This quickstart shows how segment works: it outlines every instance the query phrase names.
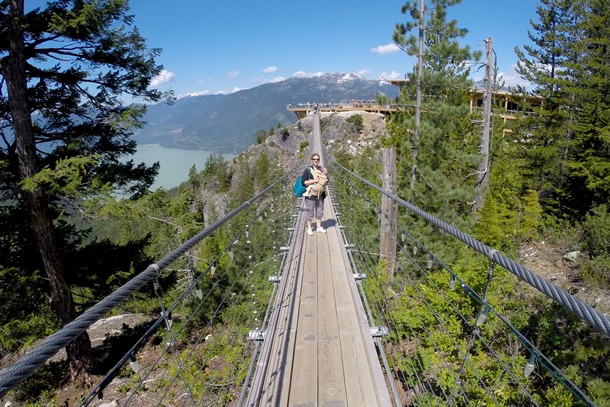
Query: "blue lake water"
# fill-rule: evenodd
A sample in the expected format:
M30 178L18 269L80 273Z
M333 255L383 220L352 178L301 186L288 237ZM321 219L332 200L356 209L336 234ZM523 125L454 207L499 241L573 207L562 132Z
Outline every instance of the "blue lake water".
M195 165L197 172L202 171L208 158L213 152L200 150L187 150L167 148L156 145L139 145L136 153L131 157L135 163L145 162L148 166L158 161L160 165L159 173L150 189L154 190L160 187L167 189L175 187L188 179L188 174L191 167ZM226 154L222 154L226 161L233 159L236 155Z

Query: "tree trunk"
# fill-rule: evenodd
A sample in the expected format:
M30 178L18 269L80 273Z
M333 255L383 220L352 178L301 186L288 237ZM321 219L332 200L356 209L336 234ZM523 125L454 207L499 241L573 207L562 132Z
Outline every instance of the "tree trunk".
M380 249L381 257L386 263L386 272L392 276L394 275L396 263L396 247L397 225L397 206L394 200L382 194L382 202L381 207L382 211L380 225ZM397 193L396 170L396 147L394 146L388 149L384 149L383 162L382 188L395 195Z
M2 69L8 92L10 109L18 154L19 171L22 180L34 176L37 170L37 155L27 97L27 85L23 30L21 23L23 18L24 0L10 0L9 37L9 54L2 62ZM53 308L61 326L73 321L76 316L75 309L70 288L65 279L65 274L56 243L53 223L46 196L39 187L32 191L24 191L31 217L33 229L44 266L49 281ZM85 332L66 347L69 363L69 374L72 379L90 369L93 365L89 357L91 346L88 334Z
M412 163L410 183L410 189L411 193L410 202L415 202L415 187L417 179L417 166L419 151L419 141L421 129L422 88L423 74L424 39L425 35L425 0L420 0L419 10L418 39L418 62L417 77L416 96L415 119L415 127L412 140Z
M490 143L491 111L492 88L493 84L492 71L493 56L492 39L490 36L486 42L486 65L485 86L483 108L483 127L481 135L481 146L480 150L481 160L478 167L477 177L475 186L476 190L475 202L472 209L473 214L477 214L484 206L485 196L489 180L490 170L490 161L489 157Z

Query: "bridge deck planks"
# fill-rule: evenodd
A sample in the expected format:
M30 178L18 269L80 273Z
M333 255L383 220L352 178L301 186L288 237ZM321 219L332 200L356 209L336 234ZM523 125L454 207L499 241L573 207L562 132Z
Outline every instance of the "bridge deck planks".
M332 205L332 197L325 199L325 224L328 234L305 235L304 209L302 205L294 241L283 271L278 300L270 321L268 330L252 384L247 406L300 407L388 407L392 405L365 314L356 286ZM312 151L322 151L319 116L315 115L312 139Z
M280 297L272 316L269 326L275 329L268 331L263 351L256 368L256 373L252 386L257 389L260 385L260 394L250 394L247 405L274 406L287 405L291 379L289 366L292 366L292 361L296 326L293 319L298 318L298 294L301 289L302 282L300 269L304 255L300 249L289 251L287 265L284 270L281 282ZM297 235L294 244L296 248L300 248L303 241L303 235ZM295 227L302 228L304 224L302 220Z
M359 299L339 229L335 225L329 198L325 204L327 234L306 235L303 222L298 225L300 235L284 275L286 287L277 314L277 325L271 337L265 340L271 342L268 361L259 399L247 405L304 407L377 406L391 406L388 393L365 315ZM295 301L289 306L293 296Z
M318 294L317 290L318 282L317 264L308 260L315 257L317 247L316 242L310 238L304 241L301 290L297 298L299 306L299 316L296 322L296 328L294 338L294 350L289 399L288 405L299 405L316 399L318 391L317 383L318 365L316 356L317 352L318 334L317 324L318 314ZM300 357L302 355L310 355L306 358Z
M345 375L348 404L354 406L369 406L384 405L382 401L376 399L377 393L366 386L385 386L384 380L378 381L382 375L380 369L375 376L373 367L369 363L377 363L376 359L370 362L368 355L374 355L376 351L372 341L366 341L370 334L370 329L360 302L353 299L357 296L357 290L354 281L344 277L347 273L351 273L351 269L345 267L347 259L343 257L344 249L335 245L330 246L334 283L341 344L342 359L349 364L344 367L349 370ZM330 234L338 234L338 230L333 227ZM336 236L337 242L341 242L340 237Z
M318 287L318 338L318 360L319 368L318 372L319 398L320 405L332 405L332 403L346 399L344 374L345 374L341 351L341 345L339 325L339 320L337 314L337 302L335 296L335 274L341 270L333 270L329 249L330 240L328 234L317 234L311 238L315 238L318 247L317 254L313 255L315 261L317 256L317 270L319 282Z

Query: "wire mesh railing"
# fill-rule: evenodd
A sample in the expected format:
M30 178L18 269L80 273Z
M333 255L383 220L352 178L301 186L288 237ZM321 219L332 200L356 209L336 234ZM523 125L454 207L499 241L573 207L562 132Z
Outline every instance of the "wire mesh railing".
M435 235L428 235L417 228L424 211L408 212L398 217L397 256L395 275L386 273L387 265L380 257L379 224L383 214L379 208L382 189L336 164L333 168L333 189L344 229L356 270L368 277L359 282L373 315L375 325L388 327L389 335L381 340L403 405L433 406L440 405L592 405L596 403L580 372L554 346L560 343L564 346L563 352L571 352L571 340L545 343L551 333L573 327L586 331L594 348L591 352L597 355L595 363L603 363L600 351L608 350L608 344L604 345L604 315L595 310L595 318L586 319L567 313L563 305L549 300L553 296L537 289L537 285L505 268L513 265L501 253L491 248L483 255L478 245L462 244L457 264L447 265L428 248L454 237L451 229L444 230L435 223ZM574 302L590 311L587 306L570 297L568 303ZM587 324L602 328L602 332L593 331ZM386 193L400 205L407 203ZM426 214L428 223L437 219Z
M0 374L0 388L3 396L17 386L18 401L26 404L38 402L40 395L23 392L18 386L28 377L46 369L45 362L65 345L100 319L126 312L138 312L144 322L134 327L124 327L108 337L94 352L98 360L98 376L91 377L96 384L88 392L69 402L70 405L92 405L97 398L108 398L122 405L219 405L235 403L250 372L250 360L255 357L256 345L247 340L249 330L263 327L267 310L274 291L274 284L268 277L278 274L285 253L280 249L289 243L295 210L291 174L282 177L145 270L118 290L85 312L72 323L52 336Z
M398 224L396 273L389 277L379 256L379 220L383 215L376 202L384 191L336 164L331 192L354 271L367 277L356 280L372 326L387 327L389 335L375 340L384 364L388 366L395 398L404 406L469 405L595 405L597 399L591 396L592 388L557 346L570 350L570 338L548 342L553 331L569 332L570 328L586 330L593 349L588 363L602 364L608 349L604 316L583 307L594 318L582 318L564 313L564 304L556 304L552 295L539 293L540 280L506 268L513 265L495 249L470 246L462 233L459 263L449 265L429 248L454 238L453 233L437 226L435 237L412 233L423 211L400 215ZM80 401L80 405L91 405L94 399L110 395L122 405L239 405L248 391L248 383L259 352L259 341L245 341L252 332L264 332L276 286L270 277L280 275L286 248L290 243L295 220L291 177L285 176L182 245L95 306L8 369L0 373L0 388L3 395L45 362L53 354L103 316L112 315L118 303L125 310L142 298L149 299L149 320L138 331L120 332L123 349L103 356L101 380ZM570 297L566 303L580 305ZM607 367L597 369L607 376ZM425 221L436 221L428 213ZM603 330L595 332L587 324Z

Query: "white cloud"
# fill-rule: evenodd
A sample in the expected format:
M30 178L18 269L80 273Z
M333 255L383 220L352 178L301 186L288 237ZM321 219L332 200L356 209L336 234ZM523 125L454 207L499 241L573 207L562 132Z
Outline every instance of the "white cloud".
M213 94L213 92L209 90L203 90L205 91L201 91L191 92L188 93L184 96L200 96Z
M526 81L516 72L517 64L513 64L509 72L502 72L498 74L501 75L506 87L520 85L526 87L526 88L532 85Z
M159 74L152 79L151 82L150 86L154 88L158 87L167 83L173 80L175 74L166 70L162 70Z
M361 70L356 72L356 73L361 76L366 78L367 77L373 73L369 70L365 69Z
M380 45L376 47L371 49L371 52L382 55L394 53L399 51L401 49L394 43L390 43L385 45Z
M257 84L274 83L282 81L286 79L286 78L282 76L277 76L279 77L269 78L265 78L257 77L252 80L252 82Z
M379 76L380 79L391 80L404 78L404 74L394 71L390 71L392 72L382 72Z
M279 69L275 66L270 66L263 69L263 72L268 73L273 73L277 71Z
M312 77L321 76L325 73L321 72L315 72L311 73L311 72L298 71L293 74L293 77L304 78Z
M238 71L230 71L227 73L227 77L230 78L234 78L239 76L240 74L240 72Z

